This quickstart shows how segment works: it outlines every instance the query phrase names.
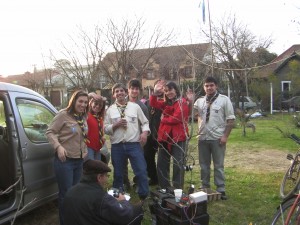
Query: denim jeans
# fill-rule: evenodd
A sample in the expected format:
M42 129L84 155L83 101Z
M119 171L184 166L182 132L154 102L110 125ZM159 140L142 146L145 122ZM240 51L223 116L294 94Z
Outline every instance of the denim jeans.
M126 159L129 159L132 168L135 176L137 177L138 183L138 195L141 197L145 197L148 195L149 191L146 164L143 151L141 146L139 142L126 142L124 143L112 144L111 153L112 160L112 164L114 168L114 175L113 188L124 188L123 185L124 166L125 166Z
M95 151L91 148L87 148L88 150L87 159L97 160L101 160L101 152L99 151Z
M71 187L79 182L81 177L83 165L83 159L77 159L67 158L65 162L61 162L56 155L54 158L54 169L58 186L59 192L58 196L59 208L60 225L64 225L63 216L63 203L64 197L66 193Z

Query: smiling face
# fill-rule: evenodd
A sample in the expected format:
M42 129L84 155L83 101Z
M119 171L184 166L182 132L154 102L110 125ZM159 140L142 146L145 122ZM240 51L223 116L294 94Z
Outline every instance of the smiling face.
M113 97L115 98L118 103L123 104L125 103L126 92L125 91L122 87L118 87L114 89Z
M75 104L75 105L74 109L76 114L80 114L84 113L87 107L88 103L88 96L79 96L76 101Z
M100 112L103 106L103 101L98 101L92 100L91 104L90 105L91 108L90 109L92 112L96 113L96 114Z
M135 87L131 86L130 88L129 86L128 92L129 100L135 102L137 100L140 93L140 89L137 87Z
M217 85L213 82L208 82L204 84L204 89L205 93L209 96L211 96L215 94L217 90Z
M173 100L177 98L177 94L175 89L174 88L170 88L167 86L166 85L164 89L165 95L168 99Z

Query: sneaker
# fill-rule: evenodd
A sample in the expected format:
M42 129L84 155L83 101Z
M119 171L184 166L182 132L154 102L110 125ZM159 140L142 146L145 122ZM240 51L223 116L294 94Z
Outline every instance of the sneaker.
M126 191L130 191L131 190L131 186L130 182L128 182L124 183L125 192Z
M227 197L225 192L220 192L221 194L221 200L227 200Z

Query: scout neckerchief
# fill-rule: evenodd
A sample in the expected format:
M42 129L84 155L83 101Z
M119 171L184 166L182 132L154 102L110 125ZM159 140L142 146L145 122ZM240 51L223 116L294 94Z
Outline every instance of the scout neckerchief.
M104 141L103 140L104 134L102 126L103 122L103 118L98 115L99 114L91 113L95 119L96 119L98 123L99 137L99 141L102 147L104 145Z
M80 115L74 113L74 117L76 120L82 131L83 137L84 137L84 141L85 143L89 143L89 139L88 141L87 135L85 131L83 117L84 116Z
M210 114L210 107L211 105L215 100L218 96L219 94L217 91L213 97L209 99L209 96L206 96L207 109L206 114L206 124L209 120Z
M121 118L125 118L125 110L127 106L127 102L123 105L122 105L117 102L116 103L117 108L120 113Z

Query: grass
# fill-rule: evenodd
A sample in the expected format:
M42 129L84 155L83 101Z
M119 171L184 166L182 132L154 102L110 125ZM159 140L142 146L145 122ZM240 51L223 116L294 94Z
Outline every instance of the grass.
M226 192L229 198L227 201L212 201L208 203L208 213L210 216L210 225L249 225L247 224L265 225L270 224L277 207L280 203L279 190L280 184L286 168L279 171L272 171L272 168L266 169L267 165L256 163L260 160L253 160L253 156L263 151L274 152L288 152L295 153L297 150L297 145L291 140L285 137L275 127L279 127L285 134L294 133L300 136L300 131L293 126L291 114L277 114L261 118L253 119L250 121L256 125L256 132L253 134L251 129L247 128L246 136L242 136L242 128L238 126L232 130L227 146L226 155L230 155L230 158L226 158L225 166L226 182ZM200 185L200 172L198 160L197 146L197 141L195 137L190 141L189 148L189 152L196 158L196 164L193 172L186 172L186 183L184 191L187 192L190 182L194 184L197 189ZM150 225L151 221L148 207L146 205L145 210L146 210L143 225ZM241 167L230 164L233 155L239 160L244 162ZM133 202L137 201L136 194L132 191ZM286 162L284 156L281 162ZM248 161L249 156L251 156L251 160ZM271 157L270 153L267 157Z

